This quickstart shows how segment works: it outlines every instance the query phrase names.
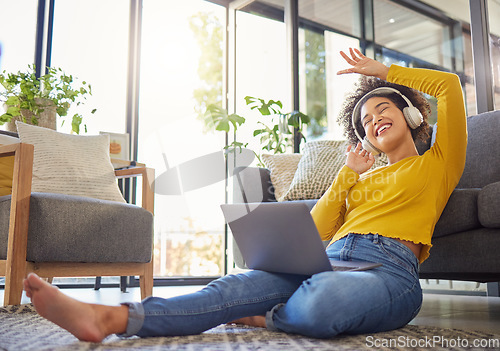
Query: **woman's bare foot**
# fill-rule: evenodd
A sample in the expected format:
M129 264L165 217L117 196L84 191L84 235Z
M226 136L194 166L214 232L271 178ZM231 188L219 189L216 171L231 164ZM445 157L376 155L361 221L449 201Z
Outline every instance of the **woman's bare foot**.
M24 281L24 288L28 297L30 298L38 313L45 318L65 329L82 341L99 342L103 340L108 335L116 333L125 333L128 319L128 306L111 306L88 304L74 299L60 292L58 288L49 284L41 279L35 273L30 273Z
M240 324L257 327L266 328L266 323L265 316L249 316L251 317L246 317L235 320L230 323L239 324Z

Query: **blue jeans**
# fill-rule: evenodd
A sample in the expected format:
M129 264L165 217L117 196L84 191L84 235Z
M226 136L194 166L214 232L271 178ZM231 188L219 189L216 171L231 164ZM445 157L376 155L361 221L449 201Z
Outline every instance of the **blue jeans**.
M129 304L129 317L126 336L137 335L142 337L155 336L174 336L196 334L245 316L266 315L267 329L319 338L330 338L342 333L347 334L372 333L396 329L405 325L418 314L422 301L422 294L418 274L418 260L409 248L395 240L374 234L364 235L350 234L326 248L328 256L335 259L380 262L382 266L368 271L352 272L325 272L309 276L253 271L235 275L228 275L212 282L198 292L168 299L149 297L138 303Z

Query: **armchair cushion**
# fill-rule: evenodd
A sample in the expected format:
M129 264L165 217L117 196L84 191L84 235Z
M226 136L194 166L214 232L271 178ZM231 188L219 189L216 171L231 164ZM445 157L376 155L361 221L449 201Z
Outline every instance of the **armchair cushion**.
M483 188L479 193L478 202L479 220L484 227L493 228L500 228L500 182L496 182L488 185Z
M16 121L18 131L21 142L34 145L33 177L32 184L32 192L55 193L90 197L105 200L125 202L116 182L114 171L109 154L109 135L80 136L61 133L48 129L30 125Z
M135 262L143 263L151 261L153 226L153 215L142 207L122 203L76 196L45 193L32 193L30 203L30 211L27 254L27 261L38 262L90 262L101 263L124 262ZM6 259L10 206L10 196L2 196L0 200L0 259Z

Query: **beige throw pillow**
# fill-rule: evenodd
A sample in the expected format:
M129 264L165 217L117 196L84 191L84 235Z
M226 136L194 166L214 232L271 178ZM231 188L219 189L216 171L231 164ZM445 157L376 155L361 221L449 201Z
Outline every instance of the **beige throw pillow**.
M305 143L303 155L300 161L288 192L284 196L284 200L319 199L329 188L338 173L345 163L346 157L347 141L341 141L322 140ZM381 158L377 157L373 167L378 167L387 164L387 159L384 154Z
M273 185L275 193L275 197L277 201L282 201L289 189L298 165L302 155L297 153L292 154L278 154L274 155L268 154L263 154L261 158L266 167L270 172L271 181Z
M347 141L340 141L323 140L317 141L307 142L304 147L303 156L300 161L289 190L284 197L285 200L292 200L319 199L332 183L339 170L345 163L345 152L347 145Z
M20 142L34 145L34 152L32 192L56 193L90 197L105 200L125 202L116 182L114 171L109 155L109 135L84 136L65 134L48 129L30 125L16 121Z

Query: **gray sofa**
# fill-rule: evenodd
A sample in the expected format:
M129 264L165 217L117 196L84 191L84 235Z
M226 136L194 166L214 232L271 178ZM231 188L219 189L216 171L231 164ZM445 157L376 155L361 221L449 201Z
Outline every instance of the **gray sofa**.
M465 168L461 180L452 194L434 231L430 258L420 266L420 276L424 279L439 279L484 282L495 282L488 284L488 295L498 296L500 276L500 138L500 110L468 117L468 144ZM269 170L261 168L250 167L236 169L237 175L234 184L234 202L258 202L276 201ZM236 245L234 257L236 265L243 268L245 264ZM427 142L416 146L421 154L431 146L431 139ZM311 209L318 200L303 200Z

